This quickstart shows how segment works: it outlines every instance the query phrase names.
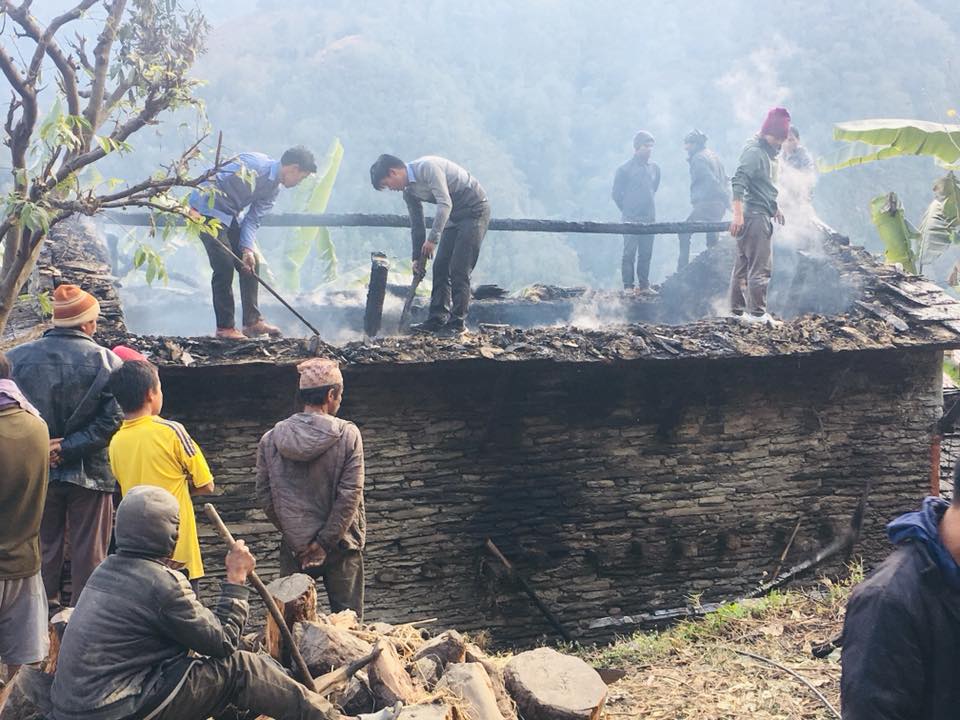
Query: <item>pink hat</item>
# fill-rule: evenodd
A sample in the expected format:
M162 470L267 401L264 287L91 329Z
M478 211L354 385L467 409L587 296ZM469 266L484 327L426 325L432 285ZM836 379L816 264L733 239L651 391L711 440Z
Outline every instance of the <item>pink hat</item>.
M323 387L335 385L343 385L343 377L337 361L330 359L314 358L298 364L297 369L300 374L299 389L306 389Z
M118 345L111 349L122 361L149 361L146 357L134 349L124 345Z

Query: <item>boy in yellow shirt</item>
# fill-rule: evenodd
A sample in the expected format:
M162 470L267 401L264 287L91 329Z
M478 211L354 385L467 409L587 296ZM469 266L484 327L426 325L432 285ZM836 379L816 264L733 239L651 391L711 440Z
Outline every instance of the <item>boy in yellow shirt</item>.
M180 507L180 523L179 534L172 560L182 564L195 591L200 577L204 575L193 505L190 496L212 494L215 488L212 475L202 452L181 424L160 417L163 395L157 368L146 359L126 361L111 374L109 387L124 413L123 424L113 437L109 447L110 465L124 496L135 486L148 485L164 488L177 499Z

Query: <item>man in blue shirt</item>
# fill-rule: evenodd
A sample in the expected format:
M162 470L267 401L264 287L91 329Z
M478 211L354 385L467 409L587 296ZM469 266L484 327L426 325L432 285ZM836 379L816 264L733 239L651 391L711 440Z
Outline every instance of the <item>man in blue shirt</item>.
M220 229L216 236L201 232L201 239L207 252L213 272L211 283L217 325L216 336L231 339L242 339L266 334L280 336L279 329L263 321L258 306L258 283L254 274L259 272L259 264L255 250L255 237L263 216L272 208L281 186L292 188L317 169L314 157L306 148L299 146L286 150L278 161L260 153L241 153L210 180L191 194L189 201L191 208L201 215L220 221ZM239 271L243 332L236 330L233 279L235 267ZM237 263L225 249L229 247L235 255L242 257L242 265Z

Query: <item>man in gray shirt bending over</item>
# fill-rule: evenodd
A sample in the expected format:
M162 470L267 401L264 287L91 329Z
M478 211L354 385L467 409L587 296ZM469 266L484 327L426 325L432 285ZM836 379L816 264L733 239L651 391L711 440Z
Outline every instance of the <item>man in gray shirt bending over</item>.
M415 328L420 331L453 335L463 332L471 295L470 281L490 219L490 209L486 194L479 182L463 168L447 159L436 156L425 156L408 163L394 156L383 154L370 168L372 186L378 190L402 191L410 215L412 231L412 260L424 262L436 253L433 269L433 286L428 320ZM422 202L436 204L436 210L430 234L426 235Z

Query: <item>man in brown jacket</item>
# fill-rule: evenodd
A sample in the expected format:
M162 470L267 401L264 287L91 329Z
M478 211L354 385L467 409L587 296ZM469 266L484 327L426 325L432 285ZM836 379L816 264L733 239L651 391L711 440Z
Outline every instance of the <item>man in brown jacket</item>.
M46 657L48 641L47 626L47 603L40 572L41 564L39 533L47 486L49 461L49 439L46 424L10 378L11 368L5 356L0 352L0 478L0 662L15 671L18 666L38 663ZM5 694L0 690L0 708Z
M365 543L364 462L361 434L354 424L336 417L343 397L343 378L336 361L316 358L300 363L299 397L305 409L280 422L261 439L258 450L256 487L260 505L282 534L280 569L283 575L299 572L323 578L332 613L351 608L362 619L364 587L362 551Z

